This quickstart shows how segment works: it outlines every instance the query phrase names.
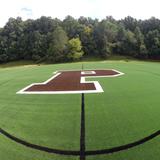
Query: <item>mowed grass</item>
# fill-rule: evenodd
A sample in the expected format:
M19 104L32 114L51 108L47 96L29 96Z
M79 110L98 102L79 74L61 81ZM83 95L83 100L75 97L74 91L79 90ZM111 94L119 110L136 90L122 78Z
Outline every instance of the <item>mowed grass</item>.
M92 150L109 148L133 142L153 133L160 129L160 63L134 62L122 63L112 62L104 62L103 67L106 63L107 68L114 68L126 74L119 77L98 79L100 83L103 87L105 93L99 94L86 94L86 140L87 150ZM115 160L126 159L140 160L153 159L160 159L160 151L159 149L160 145L159 141L160 139L159 137L154 140L155 144L151 141L143 145L137 147L128 151L126 151L107 156L97 156L87 159L111 159ZM91 68L95 66L92 64L86 64L85 68ZM96 68L100 68L103 66L99 63Z
M53 71L57 70L66 69L66 65L50 65L46 66L40 66L22 67L1 69L0 73L1 76L0 81L1 90L0 88L0 126L7 131L12 134L20 138L32 143L48 147L59 149L75 150L79 150L80 142L79 143L80 131L79 132L80 124L80 119L81 99L79 95L20 95L16 94L17 91L30 84L34 82L42 82L48 79L53 75ZM50 158L61 159L75 159L75 157L67 157L54 155L50 155L45 153L40 153L34 150L29 149L10 141L1 135L0 138L2 143L0 143L0 159L22 159L44 159L44 157ZM79 64L74 66L75 69L81 67ZM72 68L70 66L68 69ZM15 150L16 146L18 148ZM9 157L13 154L11 158Z
M90 78L87 80L98 80L102 87L103 87L104 93L94 94L85 94L85 114L86 134L86 150L92 150L103 149L125 144L138 140L160 129L160 63L131 61L127 62L123 61L102 61L98 62L83 62L84 68L87 69L115 69L125 73L123 76L111 78ZM81 103L81 95L77 94L59 95L17 95L16 92L28 85L37 82L42 82L51 77L53 72L57 70L72 69L81 69L82 63L70 63L66 64L31 66L13 67L0 69L0 127L14 135L29 142L58 149L75 150L80 150L80 125ZM52 159L59 160L72 160L79 159L79 157L57 155L55 154L51 154L27 148L8 139L0 134L0 159L7 160L17 160L21 159L26 160L48 160ZM160 160L160 138L158 137L142 145L129 150L107 155L88 156L86 160L123 160L121 159L130 160Z

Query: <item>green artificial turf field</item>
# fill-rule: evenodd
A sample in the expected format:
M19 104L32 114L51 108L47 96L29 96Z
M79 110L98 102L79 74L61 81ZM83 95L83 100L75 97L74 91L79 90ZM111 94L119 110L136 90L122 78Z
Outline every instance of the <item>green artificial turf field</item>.
M85 150L95 150L111 148L133 142L143 138L159 130L160 128L160 63L131 61L127 62L123 61L99 61L95 62L83 62L84 69L115 69L124 73L122 76L111 78L89 78L86 80L97 80L102 86L104 93L85 94ZM0 128L21 139L31 143L52 148L67 150L80 150L81 107L81 94L49 95L20 95L15 93L31 83L41 82L45 81L52 76L52 73L57 70L62 70L81 69L83 63L69 63L67 64L45 65L32 65L17 67L0 68ZM0 134L0 160L51 160L78 160L80 156L68 156L48 153L29 148L15 142ZM143 144L127 150L111 154L102 155L86 156L87 160L146 160L160 160L160 137L158 136L153 139Z

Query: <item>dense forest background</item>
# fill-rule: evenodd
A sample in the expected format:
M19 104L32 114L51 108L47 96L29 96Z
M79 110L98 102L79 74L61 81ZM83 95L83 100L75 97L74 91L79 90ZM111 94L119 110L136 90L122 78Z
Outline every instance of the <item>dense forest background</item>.
M160 59L160 20L153 17L147 20L138 20L133 18L129 16L125 18L120 20L116 20L110 16L105 19L101 20L83 17L76 19L70 16L68 16L62 21L57 18L53 19L49 17L42 16L41 18L34 20L29 19L24 22L20 17L14 18L10 18L4 27L0 29L0 63L11 61L24 59L25 60L35 60L36 62L47 61L55 63L56 62L73 61L81 59L84 56L92 56L106 58L110 56L115 54L135 57L141 59Z

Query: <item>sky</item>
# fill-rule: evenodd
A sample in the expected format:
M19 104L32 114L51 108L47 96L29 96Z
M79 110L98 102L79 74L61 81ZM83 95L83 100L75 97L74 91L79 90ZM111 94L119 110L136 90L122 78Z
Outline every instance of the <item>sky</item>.
M155 17L160 19L160 9L159 11L160 4L160 0L0 0L0 27L3 27L10 17L14 17L15 18L19 16L24 20L29 19L34 19L38 18L42 16L49 16L53 18L58 18L62 20L68 15L70 15L74 17L74 18L78 18L81 16L96 18L101 19L111 15L116 19L121 19L127 16L131 16L138 19L147 19L154 16Z

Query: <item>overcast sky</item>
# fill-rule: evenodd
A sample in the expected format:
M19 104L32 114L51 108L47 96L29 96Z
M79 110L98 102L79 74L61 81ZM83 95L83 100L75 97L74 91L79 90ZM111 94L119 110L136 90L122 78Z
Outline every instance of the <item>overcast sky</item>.
M54 18L56 17L62 19L62 20L68 15L70 15L76 18L82 16L102 19L109 15L111 15L116 19L120 19L125 17L129 15L135 18L140 19L147 19L153 16L159 18L160 18L160 0L0 0L0 27L3 27L6 22L7 22L9 17L15 17L19 16L23 18L24 20L30 18L34 19L37 18L41 17L42 15L46 16L50 16Z

